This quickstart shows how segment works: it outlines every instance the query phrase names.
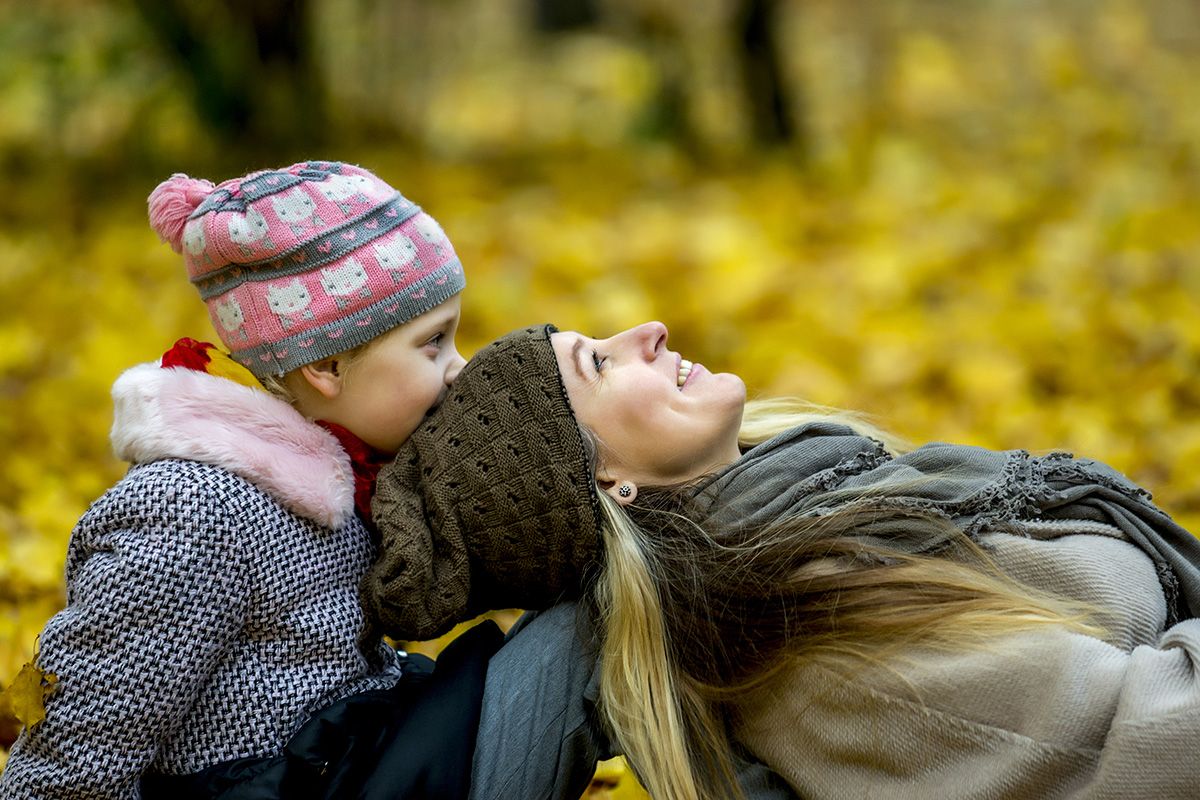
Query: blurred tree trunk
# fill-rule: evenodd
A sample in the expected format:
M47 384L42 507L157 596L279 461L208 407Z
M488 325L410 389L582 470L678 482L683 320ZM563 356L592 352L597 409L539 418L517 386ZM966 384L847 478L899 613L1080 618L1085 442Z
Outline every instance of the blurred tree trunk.
M199 116L222 141L276 157L321 143L327 136L324 87L313 59L310 0L224 0L210 4L197 4L179 0L132 0L147 25L192 85L194 105Z
M896 61L896 39L894 28L895 20L888 17L888 9L879 7L870 0L845 0L850 19L854 20L854 34L858 41L857 49L862 77L856 121L846 132L852 167L859 180L869 180L879 139L889 128L889 122L894 116L888 83Z
M582 29L595 26L599 20L598 12L595 0L535 0L535 26L541 32L552 33Z
M778 0L742 0L734 17L735 32L740 45L739 54L743 87L750 115L750 128L755 141L765 145L796 144L803 145L803 138L796 118L795 101L789 93L774 31L777 18Z
M689 65L680 16L680 7L667 0L644 2L637 0L623 0L608 9L612 13L615 30L637 43L653 62L657 73L658 85L652 106L647 109L639 126L644 137L673 141L695 157L702 149L692 122Z

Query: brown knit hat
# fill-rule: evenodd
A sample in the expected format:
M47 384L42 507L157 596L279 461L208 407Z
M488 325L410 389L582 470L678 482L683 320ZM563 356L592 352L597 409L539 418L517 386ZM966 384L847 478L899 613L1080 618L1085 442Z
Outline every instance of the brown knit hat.
M373 518L381 534L381 552L363 582L364 605L373 623L400 640L422 640L440 635L456 624L485 610L505 608L542 609L562 598L580 595L588 569L600 559L600 513L596 487L581 433L569 403L549 336L557 329L548 325L514 331L484 348L464 367L441 406L423 423L379 476L372 507Z

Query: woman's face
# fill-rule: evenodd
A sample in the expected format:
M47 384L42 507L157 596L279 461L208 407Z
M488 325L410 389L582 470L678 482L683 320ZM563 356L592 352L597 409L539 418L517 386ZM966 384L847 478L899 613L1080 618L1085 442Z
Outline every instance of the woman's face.
M667 348L668 329L660 322L648 322L605 339L594 339L572 331L554 333L551 338L565 386L578 421L599 437L601 454L600 478L601 483L670 484L692 479L727 465L738 458L737 437L746 396L743 380L730 373L713 374L698 363L691 364Z

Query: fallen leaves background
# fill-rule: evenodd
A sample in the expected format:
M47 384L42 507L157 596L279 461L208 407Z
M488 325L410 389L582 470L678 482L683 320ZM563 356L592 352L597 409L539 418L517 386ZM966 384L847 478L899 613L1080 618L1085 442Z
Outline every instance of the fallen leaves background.
M540 320L603 335L654 317L668 323L674 348L717 369L739 372L757 395L787 394L862 410L911 441L951 440L1002 448L1065 449L1107 461L1145 486L1184 525L1200 531L1200 224L1200 13L1172 3L1099 0L1093 3L993 2L958 5L952 17L928 3L895 3L874 17L853 3L787 3L779 36L804 102L804 146L760 149L747 138L739 109L715 68L694 77L690 144L645 132L662 68L650 50L602 32L537 45L481 42L471 55L438 63L406 132L351 136L318 154L368 165L430 211L448 232L468 271L461 344L466 353L509 329ZM0 4L0 173L7 189L0 205L0 684L8 684L31 656L40 626L63 604L62 570L67 537L80 512L125 470L108 454L109 386L123 368L158 357L178 336L214 337L176 256L155 240L144 220L144 198L157 180L178 168L217 179L253 166L198 129L176 85L145 67L136 49L114 66L53 8L31 16L60 37L52 70L14 32L16 5ZM66 3L91 23L138 43L136 30L108 3ZM96 93L47 89L54 73L66 83L95 81ZM368 90L339 88L343 106Z

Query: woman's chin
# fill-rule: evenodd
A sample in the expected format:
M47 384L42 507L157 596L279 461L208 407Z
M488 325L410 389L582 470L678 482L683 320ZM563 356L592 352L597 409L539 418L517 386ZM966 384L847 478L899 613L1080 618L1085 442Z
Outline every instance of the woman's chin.
M715 385L723 395L728 395L730 400L744 406L747 394L745 382L735 373L716 373L707 376Z

